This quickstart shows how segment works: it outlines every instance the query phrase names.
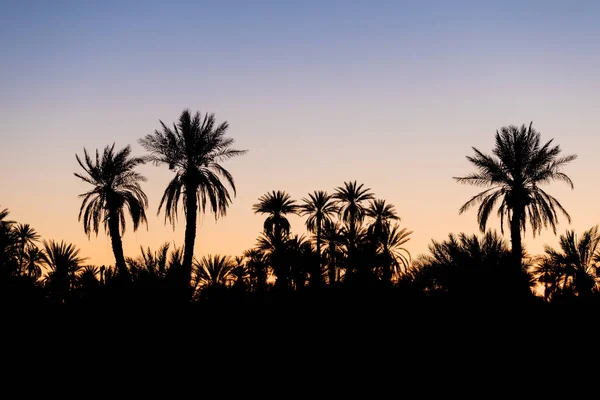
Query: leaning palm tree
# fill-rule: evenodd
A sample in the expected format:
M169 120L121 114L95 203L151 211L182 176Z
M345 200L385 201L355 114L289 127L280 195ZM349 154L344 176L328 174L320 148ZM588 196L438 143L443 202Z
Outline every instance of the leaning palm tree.
M562 151L558 145L552 146L553 139L542 145L540 134L530 124L528 128L524 125L520 127L512 126L502 127L495 135L495 146L490 156L473 147L475 155L466 157L477 169L475 173L462 177L453 178L458 182L488 188L473 197L461 207L460 214L479 203L478 216L480 231L485 232L489 215L499 202L497 213L501 220L501 230L503 234L505 219L509 222L511 236L513 265L519 270L522 260L521 231L525 232L527 219L530 224L534 235L550 224L556 235L556 225L558 221L557 210L563 213L570 223L570 216L557 199L547 193L540 186L555 180L563 181L573 188L573 181L561 170L565 165L576 159L576 155L559 156Z
M92 159L85 148L83 161L77 154L76 159L85 172L85 176L75 172L76 177L93 186L91 190L78 196L83 198L78 218L83 221L84 231L89 238L92 232L98 235L100 221L104 223L104 230L109 234L119 274L125 278L128 274L124 255L121 235L125 232L125 221L126 209L132 220L134 232L143 223L147 223L145 209L148 204L147 195L141 190L140 182L147 181L145 177L133 170L145 161L139 157L131 157L131 149L129 145L116 153L114 145L105 147L101 157L97 149L95 160Z
M318 270L311 273L311 280L321 275L316 273L321 271L321 246L323 225L326 223L331 222L331 217L338 212L337 207L334 203L332 196L325 191L316 191L312 194L309 194L309 198L304 198L301 200L305 203L299 207L301 215L307 216L306 225L308 231L316 234L317 269Z
M238 150L233 148L234 139L225 136L228 126L227 122L216 125L214 114L205 114L203 119L198 111L192 116L187 108L181 114L178 122L172 129L160 121L163 131L157 131L142 138L138 142L151 154L145 158L157 165L165 164L175 172L175 176L166 188L159 204L158 213L165 206L165 222L169 221L174 225L177 219L178 209L181 198L186 219L183 266L181 284L187 288L190 283L196 234L198 208L204 214L208 205L216 219L220 216L225 216L232 197L222 179L230 186L235 197L236 191L233 176L220 164L224 161L236 156L245 154L247 150Z
M356 181L352 182L344 182L344 187L338 187L333 195L339 208L340 217L346 224L349 231L355 232L360 224L361 224L365 215L365 208L362 202L369 200L374 199L374 195L370 192L371 188L363 188L364 184L357 185Z
M545 256L542 262L542 267L539 267L540 272L547 270L554 272L554 276L558 283L561 289L571 291L579 296L589 295L600 287L600 277L597 276L596 270L600 265L600 234L598 225L586 231L578 238L574 231L568 231L563 235L561 235L559 240L560 252L549 246L545 246ZM544 276L545 280L550 280L548 276Z
M14 234L18 242L19 250L19 268L21 273L23 269L23 265L25 258L25 250L28 245L32 245L39 240L40 236L29 224L23 224L19 223L13 227Z

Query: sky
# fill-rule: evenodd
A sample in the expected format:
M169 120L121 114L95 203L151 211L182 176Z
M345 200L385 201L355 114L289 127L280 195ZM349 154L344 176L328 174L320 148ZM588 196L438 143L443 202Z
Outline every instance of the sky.
M297 201L316 189L332 192L346 181L357 181L396 207L402 226L414 231L406 247L414 257L426 252L431 240L444 240L450 232L478 233L475 209L459 216L458 209L481 188L461 185L451 179L474 171L465 156L472 154L472 146L490 154L497 128L532 123L545 141L552 139L568 154L579 155L564 171L574 180L574 191L560 181L543 188L559 199L572 216L572 224L559 217L558 234L571 228L580 233L600 222L600 186L597 181L600 116L600 1L325 1L143 1L2 1L0 14L0 208L9 208L11 220L31 224L44 238L75 243L89 264L114 264L110 240L103 231L88 239L78 218L81 194L90 188L72 174L81 171L75 156L113 144L119 149L131 144L134 156L146 154L136 140L160 128L160 120L170 125L186 110L214 113L217 122L227 121L236 147L249 152L222 165L233 174L238 192L225 217L216 221L209 213L199 220L195 251L197 257L209 254L237 255L254 246L265 217L253 214L252 206L261 195L273 190L285 190ZM161 195L173 175L169 168L145 165L138 170L149 179L142 187L149 197L148 226L133 232L130 223L122 239L126 256L139 256L140 246L156 249L164 242L183 246L184 219L174 229L157 210ZM545 244L556 246L557 238L550 229L534 238L529 229L523 240L529 253L541 253ZM291 216L292 232L305 235L304 218ZM490 228L499 229L498 219L491 219Z

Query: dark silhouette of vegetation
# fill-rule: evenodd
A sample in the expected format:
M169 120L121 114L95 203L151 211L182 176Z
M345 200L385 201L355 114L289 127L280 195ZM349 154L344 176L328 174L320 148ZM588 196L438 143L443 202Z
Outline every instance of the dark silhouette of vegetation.
M576 155L560 156L561 150L558 145L552 146L553 139L541 145L541 135L532 126L532 122L527 128L524 124L520 127L512 125L503 127L495 134L495 146L490 156L473 147L475 155L466 157L478 170L469 176L453 178L459 182L489 188L473 197L461 207L460 214L480 203L477 216L481 232L485 232L488 218L495 206L499 203L497 213L501 220L501 231L504 232L504 224L505 218L509 220L514 268L521 269L522 246L521 231L525 232L527 219L530 224L534 235L550 224L555 234L558 221L557 209L563 213L570 223L571 218L559 201L544 191L540 186L555 180L563 181L573 188L573 181L561 170L565 165L576 159Z
M140 144L151 153L145 159L158 165L166 164L176 175L166 188L159 205L158 212L165 206L165 223L168 219L172 224L176 224L179 201L183 196L183 206L186 217L185 239L182 274L179 280L183 291L189 291L196 234L197 211L205 212L208 205L215 217L225 216L232 197L222 178L231 188L235 196L236 190L233 176L221 165L222 161L245 154L246 150L233 149L234 140L225 136L228 126L227 122L216 125L214 114L205 114L203 118L198 111L192 116L187 108L182 113L177 124L171 129L161 121L162 131L156 131L139 140Z
M450 233L445 241L431 241L428 253L413 258L407 246L413 232L400 224L402 220L395 206L358 181L347 181L330 192L318 189L297 201L284 190L272 190L259 197L251 211L265 217L256 244L239 255L210 254L194 257L197 213L209 210L216 218L224 217L236 191L232 175L220 165L225 160L246 153L233 148L233 139L225 137L227 122L217 125L213 115L192 115L186 109L172 129L161 122L162 129L139 140L150 155L133 157L129 146L117 152L114 144L92 158L84 148L84 157L75 156L85 174L74 174L93 187L83 195L78 218L83 223L85 235L98 234L101 222L111 239L115 265L88 265L76 245L63 241L43 240L32 226L9 219L9 209L0 208L0 301L2 305L68 305L83 304L129 310L128 306L146 306L155 311L162 305L191 304L224 312L232 321L254 307L283 318L293 309L308 314L323 312L330 318L345 310L354 316L360 308L385 311L399 320L416 305L466 306L529 305L544 307L566 304L594 304L600 300L600 232L596 225L578 237L572 230L560 236L558 250L546 245L543 255L528 255L520 239L528 221L536 235L547 225L556 230L558 211L571 218L558 201L539 187L556 179L574 185L561 169L576 156L560 156L560 149L550 141L542 145L539 134L532 128L508 126L497 132L492 156L474 149L475 155L467 158L478 170L456 181L487 187L461 207L461 213L478 204L478 221L482 236ZM164 191L157 212L164 209L165 221L175 225L180 204L186 215L184 247L172 247L167 241L157 249L141 247L138 256L125 257L121 240L128 212L135 230L146 221L147 198L139 184L146 179L134 170L146 161L167 165L176 174ZM495 207L501 220L500 233L486 230L487 222ZM288 218L295 214L305 219L297 232ZM505 219L510 223L510 249L504 236ZM333 346L335 336L325 338Z

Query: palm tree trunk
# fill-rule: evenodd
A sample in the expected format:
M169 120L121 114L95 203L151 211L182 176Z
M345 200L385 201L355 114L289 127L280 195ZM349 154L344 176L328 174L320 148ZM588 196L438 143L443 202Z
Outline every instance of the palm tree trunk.
M516 271L520 271L521 267L522 257L521 227L521 220L522 210L513 210L513 214L511 220L510 226L511 230L511 238L512 252L513 266Z
M317 258L316 262L315 269L311 275L311 281L313 287L319 286L321 282L321 221L317 220L316 244Z
M109 233L111 238L111 242L113 251L115 257L116 265L120 278L127 278L129 274L126 266L119 227L119 219L116 210L110 210L109 213L109 219L108 223L109 227Z
M185 241L183 264L183 270L180 277L181 281L180 283L182 291L186 293L186 299L190 288L190 284L194 250L196 233L197 215L197 199L196 194L197 190L197 186L192 183L186 183L185 187L186 197L186 218Z

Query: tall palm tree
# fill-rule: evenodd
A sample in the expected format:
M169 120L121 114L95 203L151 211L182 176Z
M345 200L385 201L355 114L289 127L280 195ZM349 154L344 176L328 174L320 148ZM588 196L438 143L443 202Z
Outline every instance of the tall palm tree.
M172 130L161 121L162 131L155 130L154 134L148 134L138 142L151 154L145 158L157 165L165 164L175 172L175 176L165 189L158 208L158 212L165 206L165 223L168 219L174 225L176 221L179 203L181 198L186 219L183 266L181 284L188 288L190 283L196 234L198 208L204 214L208 204L216 219L220 216L225 216L232 197L222 178L230 186L235 197L236 191L233 176L220 164L225 160L245 154L247 150L238 150L233 148L234 139L225 136L228 126L227 122L216 125L214 114L205 114L203 119L198 111L193 116L187 108L181 114L178 123L174 124Z
M553 139L542 145L540 133L533 128L532 123L527 127L505 126L495 133L495 148L490 156L473 147L475 155L466 157L477 169L475 173L462 177L453 178L458 182L488 188L473 197L461 207L459 212L463 213L473 206L479 204L477 217L481 231L485 233L488 217L499 201L497 213L501 220L501 230L503 234L505 217L509 222L511 237L513 261L515 268L519 269L522 261L522 252L521 231L525 232L527 219L530 224L534 235L550 224L555 234L558 220L557 209L563 213L570 223L570 216L557 199L545 192L540 186L555 180L563 181L573 188L573 181L561 170L565 165L576 159L577 155L560 156L561 150L558 145L552 146Z
M19 223L13 227L14 233L17 239L19 248L19 266L20 272L22 272L26 246L31 245L35 242L39 240L40 236L29 224L23 224Z
M45 279L45 283L49 290L51 298L60 302L64 302L69 291L76 279L77 274L81 267L80 263L86 259L79 256L80 250L76 248L73 244L68 244L63 241L59 242L52 240L48 241L43 241L44 251L44 263L48 266L49 270L48 274Z
M341 218L347 226L349 231L354 232L362 222L365 215L365 208L362 202L369 200L374 199L374 195L370 192L371 188L363 188L364 184L357 185L356 181L352 182L344 182L344 187L338 187L333 195L333 197L336 201Z
M85 148L83 161L77 154L76 159L86 174L73 173L77 177L93 186L92 190L78 195L83 199L78 218L79 221L83 220L84 231L89 238L92 231L98 236L100 221L103 222L105 231L109 234L119 274L125 278L128 274L124 255L121 235L125 232L126 225L125 221L126 209L133 223L133 228L135 232L142 223L147 223L145 209L148 205L148 200L139 183L147 180L145 177L135 171L135 168L145 162L141 157L131 157L131 149L129 145L115 153L114 142L111 146L106 146L101 157L97 149L95 160L92 159Z
M331 217L338 212L337 207L334 203L334 198L325 191L316 191L307 198L301 199L304 203L299 208L301 215L307 216L306 225L308 231L316 234L317 269L311 273L311 280L314 284L316 278L321 275L316 273L321 271L321 246L323 225L326 223L331 222Z
M574 231L568 231L559 238L560 252L549 246L545 246L545 256L542 264L545 267L539 268L539 273L547 269L551 269L561 288L565 290L570 290L579 296L587 296L600 287L600 277L597 276L596 270L600 265L600 234L598 226L595 226L586 231L578 238ZM545 280L550 280L548 276Z

